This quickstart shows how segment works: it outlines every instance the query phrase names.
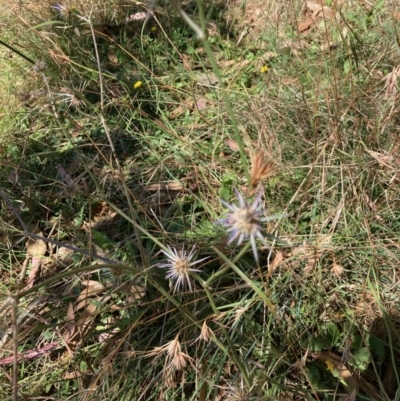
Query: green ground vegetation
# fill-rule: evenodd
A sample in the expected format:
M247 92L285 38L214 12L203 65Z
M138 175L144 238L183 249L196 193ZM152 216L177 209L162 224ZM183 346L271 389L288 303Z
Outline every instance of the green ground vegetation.
M80 0L60 3L22 2L11 7L1 0L0 73L0 235L1 344L0 367L0 399L97 400L121 401L130 400L398 400L400 383L400 251L400 157L398 77L400 73L400 15L394 2L264 1L133 2ZM258 262L249 243L228 243L227 229L221 222L228 212L220 200L235 204L235 188L249 202L262 191L261 201L267 216L282 216L264 224L267 242L257 241ZM198 271L179 277L189 251ZM176 277L166 277L165 262L182 281L188 285L177 288Z

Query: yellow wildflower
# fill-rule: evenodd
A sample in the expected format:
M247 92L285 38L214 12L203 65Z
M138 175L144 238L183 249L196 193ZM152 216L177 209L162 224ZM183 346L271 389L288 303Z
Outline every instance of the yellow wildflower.
M268 70L269 69L267 65L266 67L265 65L261 67L260 70L261 73L266 73Z
M133 88L135 89L139 89L142 85L142 81L138 81L134 83Z
M153 32L155 32L157 29L157 27L155 26L151 26L150 30Z
M325 363L327 367L328 371L332 372L332 374L335 370L335 367L331 361L327 360Z

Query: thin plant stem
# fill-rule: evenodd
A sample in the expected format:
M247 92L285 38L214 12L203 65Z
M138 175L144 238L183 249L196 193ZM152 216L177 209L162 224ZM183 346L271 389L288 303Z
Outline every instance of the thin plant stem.
M123 170L112 139L111 136L110 131L106 122L103 114L104 108L104 90L103 77L101 65L95 34L90 18L88 20L84 20L88 23L90 27L94 45L98 70L100 89L100 118L102 125L104 129L113 155L115 160L118 171L118 177L124 189L125 196L127 200L129 205L129 209L134 218L136 218L134 211L130 194L125 182L124 178ZM139 233L135 225L134 229L137 236L138 241L137 241L142 260L143 261L147 261L146 255L141 242L139 239Z
M251 380L248 374L248 370L246 365L240 359L235 350L235 347L231 340L230 336L225 327L222 324L221 326L220 326L222 330L228 343L230 351L230 355L232 359L237 365L248 387L251 388L252 386ZM219 312L215 304L214 300L210 291L207 286L203 286L210 303L215 315L218 316ZM193 274L200 282L201 280L197 275Z
M98 71L99 80L100 94L100 109L102 113L104 109L104 88L102 71L99 54L98 51L97 43L93 27L91 21L90 17L87 19L83 17L79 17L86 22L87 22L90 27L95 52Z
M21 224L23 230L24 236L37 240L41 240L47 243L68 249L92 258L97 259L107 264L118 263L102 256L93 254L89 252L73 246L68 244L62 243L58 241L35 234L29 231L27 226L16 209L11 202L8 197L2 189L0 189L0 195L4 200L10 208L13 213Z
M276 320L279 326L281 326L281 322L274 305L271 300L257 284L252 280L234 263L227 258L221 251L216 248L212 246L211 248L215 251L217 255L241 277L255 292L267 306L270 312ZM297 351L289 339L287 334L282 327L282 332L291 350L298 360ZM308 381L310 380L303 366L299 364L300 368L303 372ZM320 400L314 389L312 385L311 387L315 396L317 400Z
M174 305L175 305L180 312L191 320L193 324L201 330L203 324L189 311L167 291L156 281L150 276L147 276L148 281ZM234 360L238 367L243 369L243 372L246 372L239 358L234 354L233 349L229 349L221 342L212 335L211 339L217 347L221 349L221 351L230 356ZM250 383L250 381L247 377L248 382Z
M214 247L211 247L224 262L242 278L257 294L265 303L268 307L271 313L279 320L276 311L275 307L270 299L259 287L256 283L252 280L233 262L228 259L221 251Z
M18 338L17 315L17 301L14 297L10 297L11 315L12 328L13 336L13 357L14 355L13 362L13 401L18 401Z
M200 17L202 26L200 27L183 11L179 1L171 0L171 3L192 29L196 32L198 39L202 41L214 73L217 77L222 96L232 123L236 141L238 145L241 160L245 175L249 186L251 179L246 156L244 149L244 144L242 138L229 96L222 79L219 69L208 40L205 33L205 27L206 25L204 12L201 1L198 1L198 5L200 12Z
M144 274L147 272L144 270L138 269L128 265L124 264L103 264L99 265L97 264L66 271L58 274L28 289L21 291L14 295L14 297L18 302L18 300L27 296L30 294L34 293L40 289L51 285L59 281L64 278L68 277L73 276L80 273L94 271L101 269L109 269L126 270L137 275Z
M204 46L215 75L217 76L223 99L225 103L229 116L231 120L237 144L238 144L241 161L248 184L249 186L251 180L250 173L246 156L244 149L244 144L242 138L235 115L230 98L222 79L219 68L208 40L205 36L202 41ZM205 32L206 23L202 1L198 1L199 11L203 31Z
M225 264L222 268L218 269L215 273L210 276L204 284L204 286L209 287L209 286L214 280L222 275L224 275L230 268L230 266ZM231 263L236 263L248 250L251 245L249 241L234 258Z

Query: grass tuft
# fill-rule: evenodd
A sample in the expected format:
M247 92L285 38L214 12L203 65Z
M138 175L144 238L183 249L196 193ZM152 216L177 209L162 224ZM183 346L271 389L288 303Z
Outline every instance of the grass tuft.
M399 14L388 2L292 2L251 0L128 3L84 0L78 2L1 4L0 73L0 145L1 151L0 268L3 302L0 308L0 344L1 396L5 399L34 398L119 401L126 400L394 400L400 386L399 353L399 237L400 229L398 104Z

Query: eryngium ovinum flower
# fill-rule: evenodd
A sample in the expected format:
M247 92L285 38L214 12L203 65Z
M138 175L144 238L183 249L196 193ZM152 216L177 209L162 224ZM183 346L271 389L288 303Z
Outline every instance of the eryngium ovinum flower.
M60 100L58 101L66 103L70 107L76 110L80 109L85 103L83 99L88 82L86 81L76 86L72 85L69 87L62 87L58 96Z
M262 209L261 200L263 193L261 190L252 203L246 201L236 188L234 189L239 205L230 204L222 199L220 201L224 206L228 208L230 212L226 219L218 221L228 228L229 237L228 240L228 244L229 244L237 240L237 244L240 245L245 240L251 239L250 240L251 245L255 260L258 262L258 254L256 240L258 237L266 246L265 238L263 234L264 230L261 224L265 222L278 219L286 215L264 216L264 210Z
M201 272L201 270L193 268L193 266L198 264L207 259L207 257L199 260L194 260L196 252L196 248L194 245L190 252L185 252L184 246L180 249L172 248L168 246L168 251L162 250L162 251L167 258L167 262L156 265L161 268L167 268L168 270L165 278L174 281L174 292L187 288L192 292L192 286L190 272Z
M61 18L66 19L73 10L77 10L75 6L70 6L64 2L64 4L62 3L58 3L54 5L50 6L50 7L56 11L56 15Z

